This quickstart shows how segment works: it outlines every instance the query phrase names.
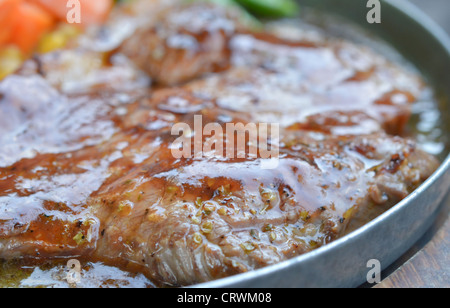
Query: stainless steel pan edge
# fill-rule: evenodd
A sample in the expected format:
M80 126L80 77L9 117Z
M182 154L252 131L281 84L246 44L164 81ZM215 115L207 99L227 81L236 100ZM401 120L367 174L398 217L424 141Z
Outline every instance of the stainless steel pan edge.
M450 154L438 170L421 186L413 193L393 208L363 227L345 237L312 252L284 262L258 270L215 281L194 286L198 288L232 288L323 287L356 287L366 282L368 270L367 262L372 259L379 259L384 270L416 243L429 228L437 217L442 203L450 189ZM450 73L450 41L447 35L430 19L412 5L400 0L387 0L382 2L384 15L382 26L373 30L389 41L419 67L437 86L442 85L444 91L450 98ZM322 4L327 11L331 11L327 4L340 10L350 3L362 3L363 7L356 8L358 14L367 12L366 1L342 0L305 0L300 3L319 8ZM396 46L396 34L389 31L395 27L395 32L403 31L402 46ZM349 9L350 19L355 16L354 7ZM421 37L426 37L426 41L419 41ZM414 48L413 52L408 48Z

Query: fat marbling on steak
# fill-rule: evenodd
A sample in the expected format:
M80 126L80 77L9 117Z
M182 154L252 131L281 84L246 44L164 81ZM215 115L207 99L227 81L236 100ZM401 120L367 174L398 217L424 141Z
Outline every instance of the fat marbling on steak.
M415 141L400 137L410 116L411 104L420 93L421 82L365 48L341 40L325 39L320 42L292 41L267 33L247 31L221 8L202 4L180 5L175 2L173 7L161 9L156 24L141 23L112 51L98 51L81 46L36 57L25 64L18 74L8 77L0 85L0 259L19 260L31 265L68 258L97 262L144 274L157 286L183 286L212 280L274 264L320 247L356 229L402 200L432 174L439 164L435 158L419 149ZM248 155L244 158L207 157L174 159L172 127L179 122L194 126L194 115L202 115L203 124L216 123L224 129L227 123L278 123L280 127L279 163L276 169L261 169L262 157ZM178 21L174 12L188 20L203 16L193 29ZM159 43L173 48L155 55ZM147 87L150 80L157 81L158 87ZM167 45L171 38L181 44Z

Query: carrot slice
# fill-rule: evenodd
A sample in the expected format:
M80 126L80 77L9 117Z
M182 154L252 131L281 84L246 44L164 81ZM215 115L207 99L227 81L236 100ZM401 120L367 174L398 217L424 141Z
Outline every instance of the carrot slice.
M17 46L25 53L30 53L38 43L42 36L52 28L54 24L54 19L52 15L34 4L26 2L22 2L16 9L13 14L14 18L12 30L12 35L9 42Z
M14 13L18 7L22 0L0 0L0 46L6 44L9 40L12 34L13 23L14 19Z
M96 24L100 24L105 21L113 5L114 0L79 0L74 2L79 2L80 6L81 24L85 26ZM60 20L67 21L67 16L69 12L72 8L68 6L68 0L31 0L31 1L40 5L47 10L56 16Z

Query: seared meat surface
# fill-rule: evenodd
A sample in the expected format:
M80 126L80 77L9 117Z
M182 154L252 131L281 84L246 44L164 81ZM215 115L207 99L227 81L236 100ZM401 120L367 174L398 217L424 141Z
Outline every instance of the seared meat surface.
M132 59L141 68L151 75L155 82L166 85L171 85L188 81L202 74L226 69L229 65L229 41L236 30L236 24L226 11L219 7L200 5L191 5L178 8L169 8L163 11L146 26L138 29L121 47L120 51Z
M96 51L82 48L43 55L29 61L17 75L11 76L0 83L0 187L0 259L21 259L31 264L68 257L97 262L144 274L157 286L181 286L212 280L270 265L310 251L351 232L398 203L430 176L438 166L438 160L419 149L414 141L400 137L410 116L411 104L420 92L420 81L362 47L336 40L322 42L288 41L267 33L254 33L237 24L234 16L221 8L199 5L162 8L152 22L139 25L120 45L117 51L109 52L107 61ZM172 152L177 136L171 135L172 126L183 122L193 127L195 115L202 115L202 127L214 122L225 131L227 123L276 123L280 125L278 165L275 169L261 169L264 158L258 155L229 158L206 155L201 158L175 158ZM151 78L159 88L147 88ZM187 22L192 15L200 16L192 23ZM210 136L203 136L202 143L207 144Z

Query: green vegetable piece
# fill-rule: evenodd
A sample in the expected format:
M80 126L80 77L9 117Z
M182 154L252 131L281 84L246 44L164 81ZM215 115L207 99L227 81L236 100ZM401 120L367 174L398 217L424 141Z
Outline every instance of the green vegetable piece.
M245 8L250 12L257 16L271 18L294 17L298 15L300 9L299 6L295 0L234 0Z

